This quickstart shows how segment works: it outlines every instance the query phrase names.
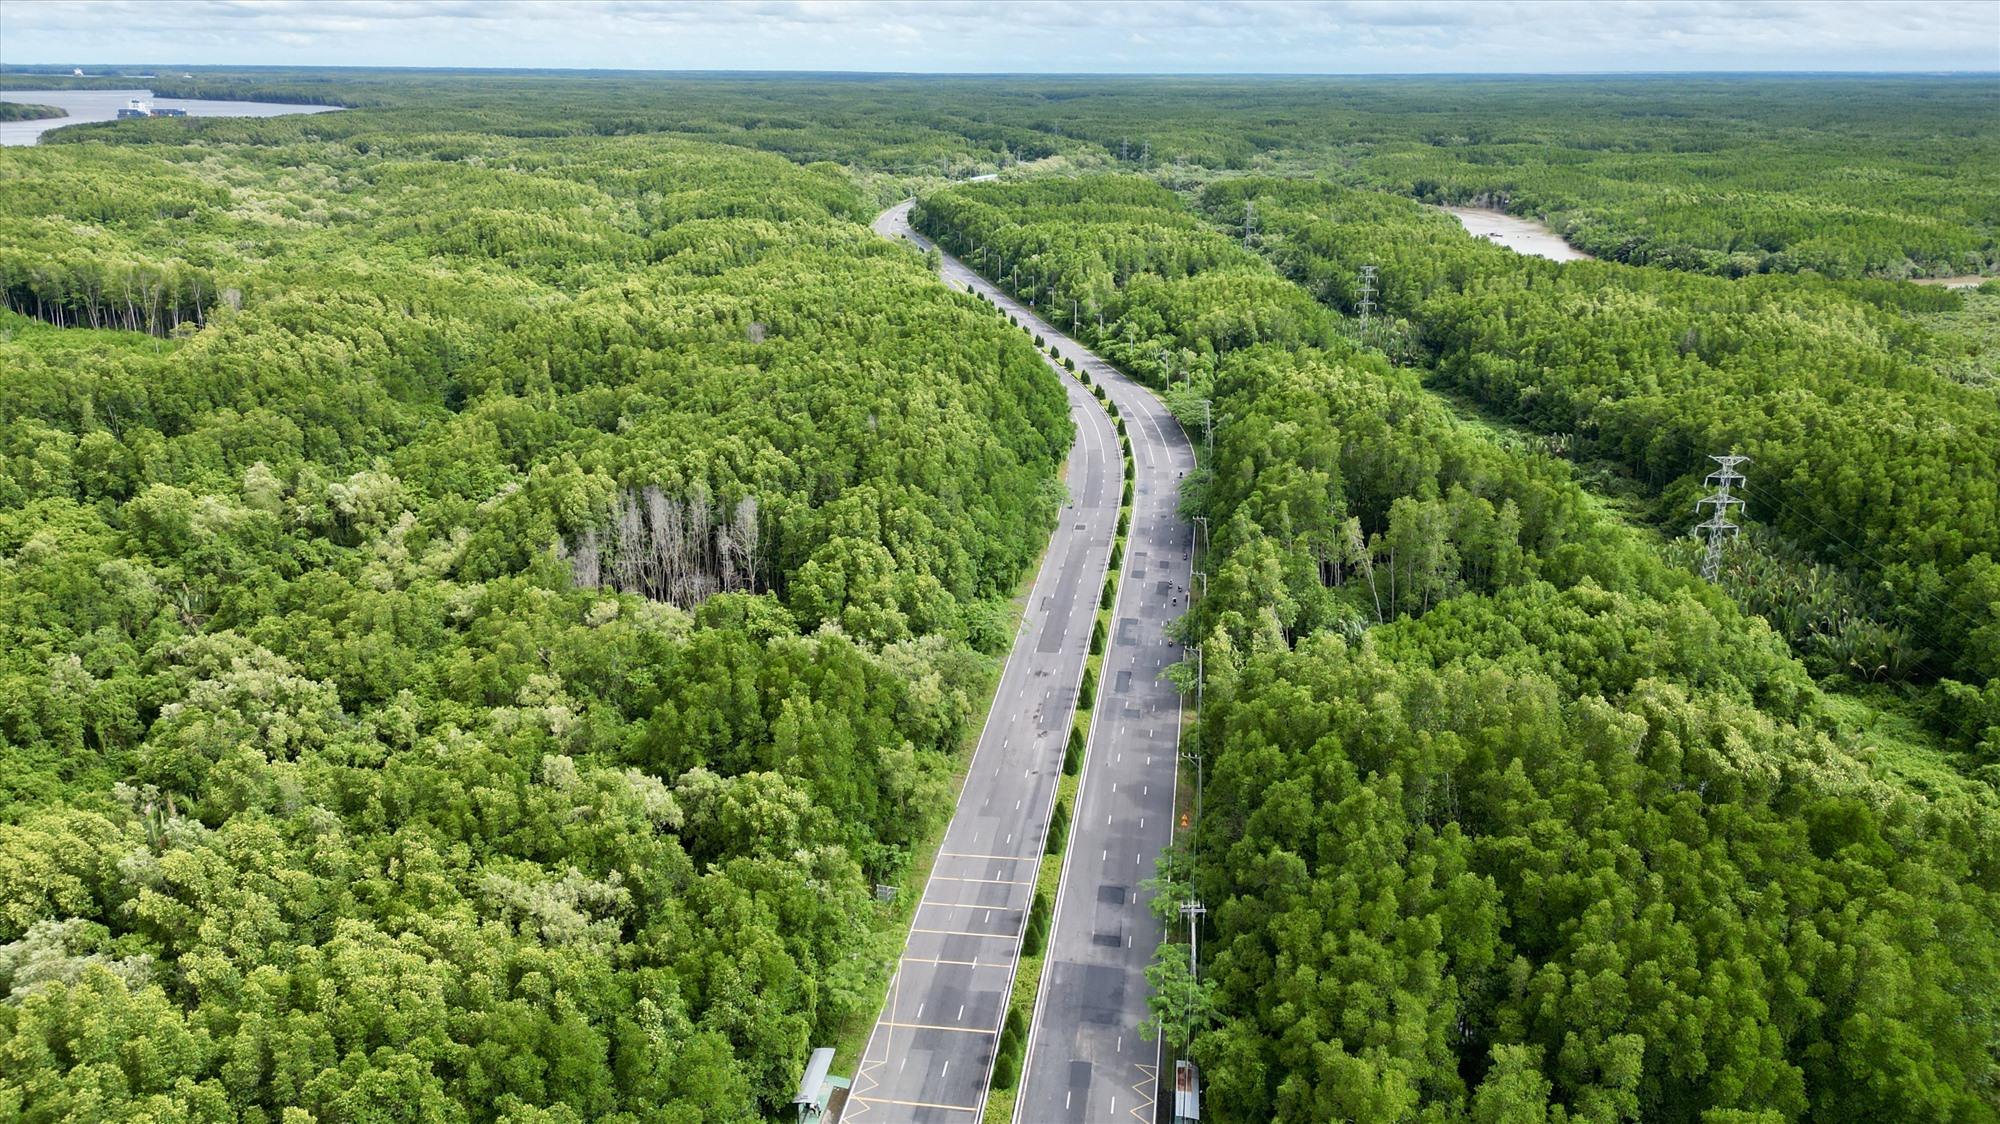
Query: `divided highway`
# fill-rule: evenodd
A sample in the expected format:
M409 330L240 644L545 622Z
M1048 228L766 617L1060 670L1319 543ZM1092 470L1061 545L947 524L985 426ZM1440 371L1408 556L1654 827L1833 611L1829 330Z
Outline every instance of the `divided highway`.
M884 1006L861 1058L842 1120L863 1124L976 1122L985 1097L1058 782L1100 591L1107 571L1123 483L1116 432L1100 407L1073 379L1063 376L1078 434L1067 464L1070 498L1049 544L960 797L917 909ZM907 203L878 217L874 229L888 237L908 236ZM956 261L945 259L944 274L961 287L977 280Z
M1125 567L1104 664L1015 1116L1021 1124L1154 1119L1158 1060L1156 1045L1139 1037L1148 992L1143 973L1163 935L1140 888L1171 836L1181 699L1160 673L1185 654L1164 630L1185 609L1191 534L1176 515L1179 481L1194 465L1187 438L1158 399L947 254L941 270L948 283L979 292L1031 328L1103 386L1125 419L1136 462L1135 497ZM1065 509L1031 593L1031 601L881 1015L859 1065L846 1121L970 1122L983 1104L1043 842L1120 504L1122 477L1115 430L1088 393L1065 377L1078 436L1070 458L1071 506ZM909 227L907 201L877 216L876 232L932 247Z

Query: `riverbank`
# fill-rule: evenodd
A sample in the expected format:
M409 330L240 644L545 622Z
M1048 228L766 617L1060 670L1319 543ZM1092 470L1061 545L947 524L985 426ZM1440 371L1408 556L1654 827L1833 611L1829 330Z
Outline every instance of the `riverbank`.
M1569 245L1560 235L1540 222L1491 208L1463 206L1445 206L1439 208L1453 215L1473 236L1483 237L1521 253L1556 261L1593 260L1591 255Z
M157 109L183 109L188 117L265 117L301 113L332 112L341 107L265 102L154 98L148 88L108 90L90 89L0 91L0 103L40 105L61 111L62 116L0 122L0 147L38 144L43 134L53 129L79 124L116 120L118 112L132 100L150 101Z

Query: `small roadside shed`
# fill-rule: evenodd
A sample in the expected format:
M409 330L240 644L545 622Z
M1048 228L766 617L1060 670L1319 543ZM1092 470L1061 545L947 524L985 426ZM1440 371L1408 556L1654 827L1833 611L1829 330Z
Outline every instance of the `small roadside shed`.
M828 1118L831 1103L837 1093L844 1093L852 1082L847 1078L829 1073L835 1052L832 1048L817 1048L812 1053L793 1102L799 1124L816 1124Z

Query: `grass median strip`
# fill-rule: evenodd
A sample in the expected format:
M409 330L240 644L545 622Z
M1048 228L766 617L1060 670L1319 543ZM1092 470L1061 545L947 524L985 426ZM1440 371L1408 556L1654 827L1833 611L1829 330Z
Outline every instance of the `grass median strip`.
M1110 562L1098 610L1094 615L1091 643L1072 721L1048 840L1038 871L1020 959L1010 991L1002 1035L996 1046L992 1085L981 1115L982 1124L1004 1124L1014 1117L1018 1088L1043 975L1048 940L1054 924L1054 906L1061 881L1068 831L1087 758L1090 724L1125 556L1136 468L1131 445L1116 409L1099 384L1093 389L1117 427L1123 464L1124 490ZM1057 356L1057 348L1048 351L1087 387L1093 381L1069 359Z

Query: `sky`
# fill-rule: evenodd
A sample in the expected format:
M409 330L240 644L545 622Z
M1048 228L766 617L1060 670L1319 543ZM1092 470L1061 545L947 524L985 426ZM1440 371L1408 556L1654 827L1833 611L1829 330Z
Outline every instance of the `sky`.
M607 0L571 4L556 0L0 0L0 68L36 64L309 65L938 72L1267 73L1532 73L1749 70L1880 71L2000 71L2000 0L1833 0L1491 0L1469 3L1440 0L1105 0L1050 3L1033 0Z

